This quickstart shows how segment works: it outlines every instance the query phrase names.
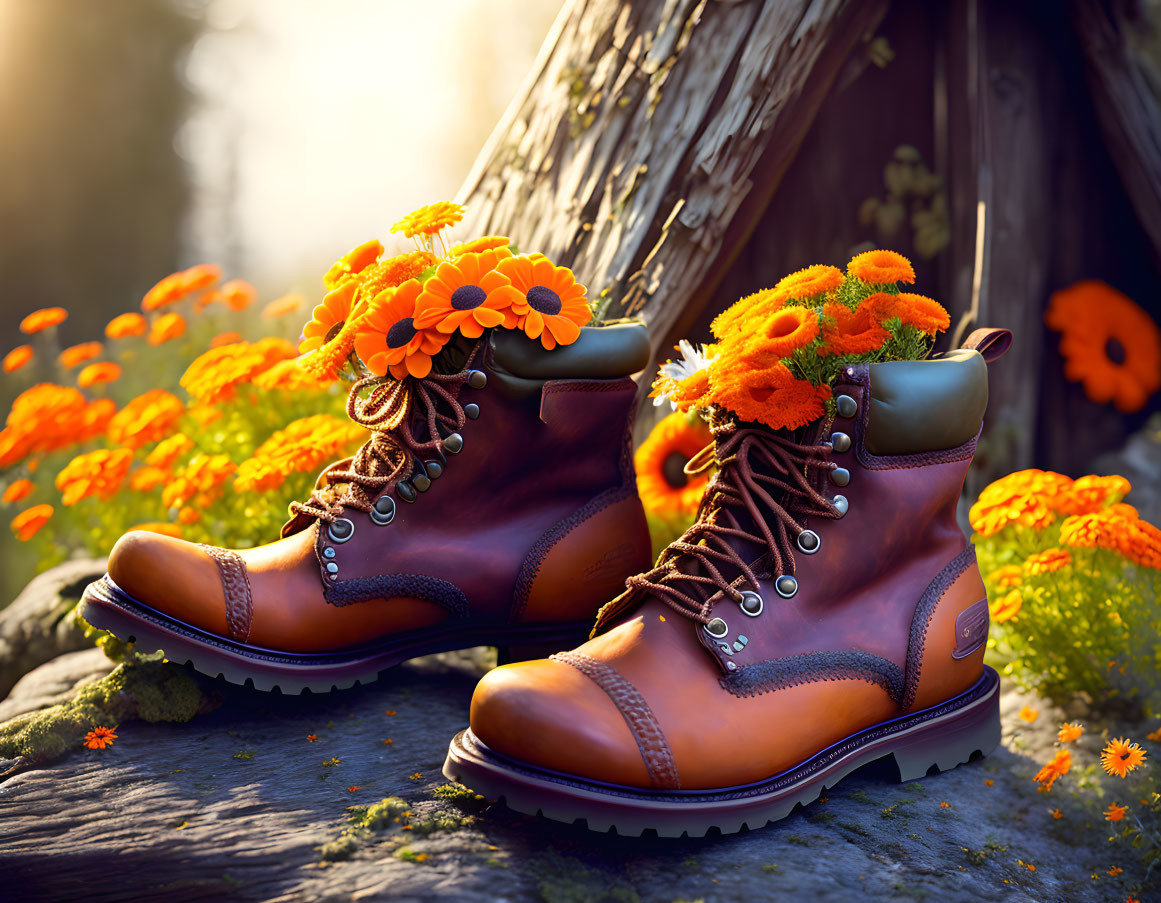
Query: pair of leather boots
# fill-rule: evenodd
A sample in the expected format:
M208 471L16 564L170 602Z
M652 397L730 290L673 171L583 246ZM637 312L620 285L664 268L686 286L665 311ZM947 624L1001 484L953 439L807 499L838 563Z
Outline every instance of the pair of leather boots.
M639 323L582 329L578 342L550 353L518 333L490 330L465 354L460 372L417 379L407 427L378 433L354 458L330 466L276 543L237 552L148 533L130 532L113 548L108 575L85 590L81 613L91 624L216 677L289 693L349 687L417 655L479 645L496 645L505 664L483 677L471 702L470 726L452 740L444 774L517 810L631 835L730 832L780 819L865 763L888 758L907 781L990 752L1000 740L997 675L983 664L989 611L974 555L956 521L956 508L987 405L987 366L1011 341L1003 330L976 331L961 349L926 360L849 366L834 387L837 413L793 433L722 418L705 456L715 467L694 526L650 567L650 542L633 472L631 434L639 371L649 363L648 337ZM385 483L374 476L384 451L412 456L407 480Z

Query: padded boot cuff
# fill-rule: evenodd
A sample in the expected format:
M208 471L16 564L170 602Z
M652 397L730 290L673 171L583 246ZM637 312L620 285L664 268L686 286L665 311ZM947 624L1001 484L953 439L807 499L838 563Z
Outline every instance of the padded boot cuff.
M546 352L539 341L530 339L517 330L497 330L493 332L492 341L495 362L498 367L514 376L530 380L581 379L613 379L628 376L645 368L650 360L648 333L644 324L637 322L626 322L599 327L583 327L575 343Z

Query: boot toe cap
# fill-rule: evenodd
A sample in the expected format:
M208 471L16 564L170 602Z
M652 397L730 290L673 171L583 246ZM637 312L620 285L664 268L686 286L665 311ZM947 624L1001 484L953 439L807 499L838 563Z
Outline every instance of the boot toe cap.
M589 779L636 787L650 787L650 778L633 735L617 707L599 686L571 665L546 659L503 666L488 673L478 685L472 698L470 722L473 734L489 747L512 758L547 769Z
M197 544L145 531L131 531L120 538L110 553L107 567L110 579L127 594L145 605L184 623L221 635L226 635L228 631L225 613L225 603L217 565L209 555Z

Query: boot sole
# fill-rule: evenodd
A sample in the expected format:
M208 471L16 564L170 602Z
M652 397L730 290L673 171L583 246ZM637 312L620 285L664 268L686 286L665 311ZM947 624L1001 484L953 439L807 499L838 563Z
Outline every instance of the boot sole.
M587 639L592 623L516 625L449 625L391 637L371 646L325 653L289 653L237 643L172 619L131 597L106 576L86 587L79 608L80 616L92 626L109 632L125 642L134 642L140 651L163 650L168 660L184 664L205 675L264 691L279 690L283 693L324 692L374 682L382 671L419 656L485 645L555 651L571 648Z
M857 769L879 760L890 760L897 768L900 781L917 780L935 771L943 771L990 753L1000 742L999 679L995 671L985 665L983 677L971 689L941 705L875 725L845 739L782 774L754 784L710 790L683 791L649 790L588 780L523 763L490 749L467 729L453 738L443 770L445 776L519 812L567 823L583 822L590 830L638 836L649 830L663 837L700 837L715 829L724 834L763 827L812 802Z

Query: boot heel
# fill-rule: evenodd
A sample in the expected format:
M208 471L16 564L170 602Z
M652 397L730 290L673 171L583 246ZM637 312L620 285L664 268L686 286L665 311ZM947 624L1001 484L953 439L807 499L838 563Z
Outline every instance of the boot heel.
M926 724L905 740L891 754L899 773L901 783L926 777L934 769L944 771L969 762L975 754L988 755L998 746L1001 736L998 684L995 691L960 713L954 713Z

